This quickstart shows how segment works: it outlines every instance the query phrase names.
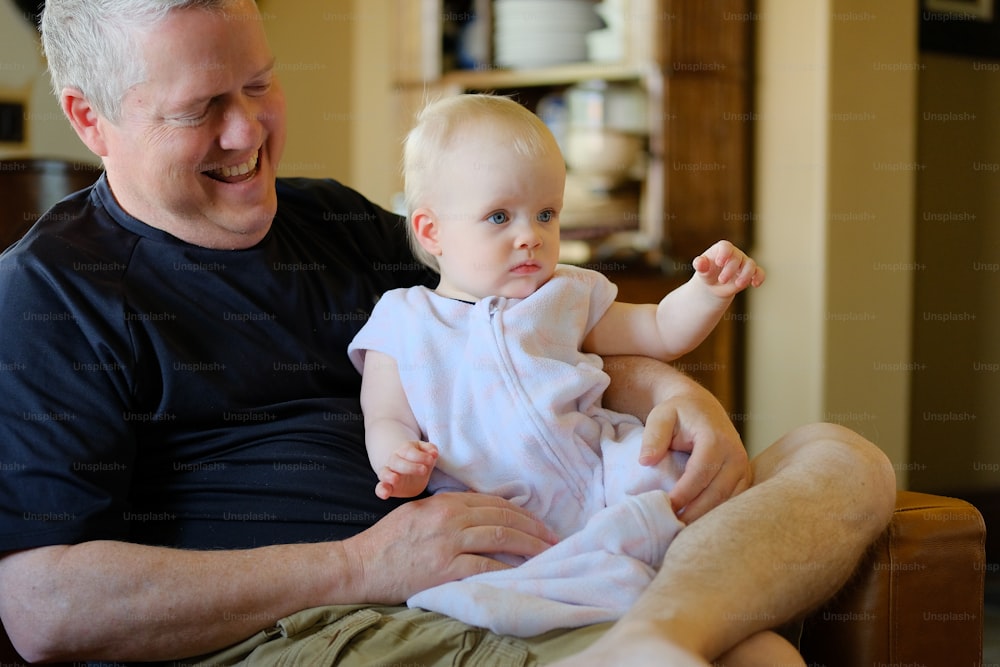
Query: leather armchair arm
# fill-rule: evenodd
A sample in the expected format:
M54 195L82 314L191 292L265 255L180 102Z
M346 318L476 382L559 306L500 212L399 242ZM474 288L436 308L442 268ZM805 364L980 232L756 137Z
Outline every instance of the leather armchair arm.
M808 617L804 623L801 647L807 663L832 667L865 667L879 665L912 665L950 667L981 664L982 653L985 558L985 526L979 510L963 500L902 490L897 496L897 510L890 525L858 569L851 582L825 606Z

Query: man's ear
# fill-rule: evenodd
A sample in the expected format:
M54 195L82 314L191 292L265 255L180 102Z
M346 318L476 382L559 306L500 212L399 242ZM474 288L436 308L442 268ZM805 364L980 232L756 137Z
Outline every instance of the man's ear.
M60 105L63 111L77 135L89 149L99 157L105 157L108 152L103 130L103 124L108 123L97 112L79 89L71 88L64 88L60 95Z
M416 238L420 244L426 251L435 256L440 256L442 253L438 239L439 227L436 215L431 209L425 208L419 208L412 213L410 221Z

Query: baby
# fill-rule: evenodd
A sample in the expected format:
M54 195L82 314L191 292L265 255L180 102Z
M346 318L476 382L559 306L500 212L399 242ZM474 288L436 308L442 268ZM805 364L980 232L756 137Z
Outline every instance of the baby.
M602 408L601 397L609 382L600 356L634 353L671 361L696 347L712 330L740 290L763 283L764 271L733 245L722 240L694 260L695 276L654 305L616 302L617 288L599 272L559 264L559 220L567 171L554 137L537 116L510 99L488 95L459 95L425 107L405 142L404 158L405 190L413 252L441 275L436 290L419 287L386 292L348 350L363 375L361 396L369 457L379 479L375 492L381 497L410 497L425 491L473 491L500 495L530 509L560 537L560 543L516 568L442 585L414 596L409 602L504 634L533 635L550 629L612 620L620 616L654 576L669 543L683 525L674 514L667 493L682 472L686 455L676 452L659 462L646 461L641 452L642 424L638 419Z

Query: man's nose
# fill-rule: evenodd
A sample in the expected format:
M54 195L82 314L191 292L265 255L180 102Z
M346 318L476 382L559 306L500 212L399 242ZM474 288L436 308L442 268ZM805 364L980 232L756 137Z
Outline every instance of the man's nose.
M262 124L259 119L259 115L264 112L256 104L248 100L241 100L230 105L224 112L224 122L220 142L222 148L228 150L242 150L255 147L261 142Z

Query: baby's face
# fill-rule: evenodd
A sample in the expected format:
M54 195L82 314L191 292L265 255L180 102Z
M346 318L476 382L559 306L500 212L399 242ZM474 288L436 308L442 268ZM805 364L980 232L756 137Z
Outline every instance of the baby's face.
M440 173L434 199L437 222L441 279L437 292L453 297L474 301L489 296L523 298L534 292L552 276L559 258L559 215L562 208L566 173L563 158L556 147L541 156L528 158L518 154L510 145L481 132L475 134L451 151Z

